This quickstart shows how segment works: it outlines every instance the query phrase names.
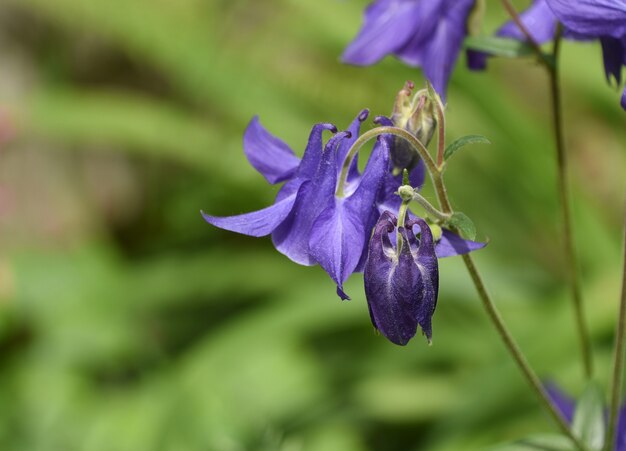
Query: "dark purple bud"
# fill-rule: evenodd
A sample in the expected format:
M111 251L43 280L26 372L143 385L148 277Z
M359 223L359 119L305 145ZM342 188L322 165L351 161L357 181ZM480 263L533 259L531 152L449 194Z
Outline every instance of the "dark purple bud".
M426 222L419 218L406 222L406 228L398 226L397 231L401 236L402 245L399 251L392 246L389 236L396 229L397 221L395 216L386 210L378 220L370 241L368 259L365 266L364 283L372 324L387 338L397 345L405 345L416 333L418 324L430 342L432 335L431 319L435 309L438 292L438 266L432 234ZM415 224L420 227L420 239L418 243L412 229Z

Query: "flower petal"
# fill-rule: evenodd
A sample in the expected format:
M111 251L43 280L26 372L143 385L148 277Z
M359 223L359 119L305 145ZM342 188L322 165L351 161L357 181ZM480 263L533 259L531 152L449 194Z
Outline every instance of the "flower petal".
M546 0L553 12L562 23L568 28L577 33L598 37L603 36L611 36L615 38L621 38L626 35L626 0L577 0L573 2L570 0Z
M446 229L442 229L442 237L435 247L437 257L442 258L459 255L462 255L485 247L488 243L477 242L464 239L452 232Z
M341 58L343 62L358 65L370 65L376 63L385 56L394 52L406 43L414 33L416 27L421 21L420 17L416 16L420 8L420 2L401 0L377 0L370 4L365 11L365 17L363 25L357 36L346 49Z
M620 104L625 111L626 109L626 86L625 88L622 95Z
M541 44L552 40L556 32L557 19L549 6L545 0L535 0L532 5L519 15L522 22L533 37L535 41ZM525 35L513 21L509 21L497 31L497 36L508 37L523 41L527 40Z
M570 397L566 394L554 383L546 383L544 387L551 402L563 416L567 423L571 424L574 414L576 405L575 400Z
M293 207L298 193L295 192L290 195L270 206L261 210L239 215L227 217L221 217L211 216L201 212L205 220L209 223L217 227L227 230L251 236L258 237L264 236L270 234L275 229L287 218Z
M251 121L246 129L243 140L244 151L249 161L254 168L264 176L269 183L273 184L281 182L293 176L300 162L300 160L293 152L286 143L272 135L261 125L257 115Z
M602 48L605 73L608 82L611 83L611 75L616 80L617 85L621 84L621 79L622 65L626 63L626 49L623 43L623 40L616 39L611 37L602 37L600 40Z
M436 21L436 29L430 33L428 39L421 42L412 41L397 52L398 56L408 64L421 66L425 75L444 101L448 82L457 60L467 29L466 23L469 14L474 4L474 0L439 0L439 10L435 16L427 16L429 21Z
M320 215L312 226L309 246L311 254L336 283L338 287L338 293L342 299L350 299L343 291L343 284L356 269L366 251L366 245L375 222L377 214L375 201L379 191L389 163L389 150L387 146L376 145L357 188L353 194L345 198L338 198L334 196L334 201Z
M312 180L299 190L294 206L287 218L272 232L272 238L275 248L295 262L304 265L313 265L317 262L311 255L309 249L309 239L312 225L317 218L333 201L337 178L335 148L339 142L350 135L346 132L341 132L331 138L326 145L316 172Z
M353 144L358 138L360 134L361 123L365 121L369 115L369 110L364 108L357 116L350 125L347 130L351 133L351 137L343 140L340 143L337 150L337 169L339 174L349 151ZM358 166L358 152L353 159L348 172L348 182L353 182L359 177Z

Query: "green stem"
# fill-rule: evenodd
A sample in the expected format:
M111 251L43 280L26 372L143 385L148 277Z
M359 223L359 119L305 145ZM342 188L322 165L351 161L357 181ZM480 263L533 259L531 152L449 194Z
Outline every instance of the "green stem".
M468 271L490 320L494 325L501 339L531 388L564 435L568 437L576 448L580 451L586 451L585 447L573 433L563 417L552 403L539 378L535 373L507 328L483 282L482 278L475 265L473 259L470 255L466 254L462 256ZM436 167L431 172L431 167L427 164L442 211L446 214L452 214L453 212L447 193L442 172ZM459 233L453 227L454 232Z
M581 291L579 283L578 264L575 251L570 201L568 193L568 182L567 159L565 148L562 123L561 95L559 82L558 59L560 48L562 28L559 23L555 37L553 50L554 66L548 70L550 81L552 110L554 126L558 175L558 188L561 206L562 220L562 231L564 243L564 255L566 260L567 280L570 288L575 314L584 368L584 372L587 379L591 379L593 375L593 366L591 346L591 342L585 318Z
M426 199L419 194L416 190L413 195L413 199L423 207L427 213L429 215L437 221L443 223L447 222L451 218L450 214L443 213L436 208Z
M398 218L398 228L404 228L406 220L406 216L408 209L410 201L403 201L399 209ZM401 253L403 244L403 240L402 235L398 229L396 236L396 254L399 256Z
M428 170L431 175L437 171L437 167L425 146L411 133L399 127L387 126L382 126L370 130L364 133L357 139L349 150L340 172L336 194L337 197L344 197L344 190L349 169L353 159L364 144L370 140L380 135L386 134L390 134L401 137L411 143L425 163Z
M607 451L613 450L615 446L615 433L618 415L619 406L621 401L621 391L624 368L624 352L626 325L626 219L625 217L624 228L624 245L623 275L619 310L614 347L614 356L613 375L611 385L611 396L610 413L606 439L605 442Z

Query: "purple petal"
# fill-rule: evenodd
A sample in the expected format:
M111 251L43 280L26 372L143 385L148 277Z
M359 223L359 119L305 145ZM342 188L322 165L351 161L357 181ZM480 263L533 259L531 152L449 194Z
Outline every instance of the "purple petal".
M626 406L623 404L619 411L616 432L615 451L626 451Z
M420 18L416 15L420 8L420 2L401 0L377 0L370 4L365 11L365 18L363 26L356 37L343 53L342 62L358 65L372 65L387 55L394 52L406 43L420 23Z
M275 248L295 262L304 265L313 265L317 262L311 255L309 249L309 240L312 225L317 218L333 201L337 178L335 148L338 143L350 134L342 131L330 139L326 145L316 172L312 180L299 190L294 206L287 218L272 232L272 238Z
M553 12L564 25L575 32L580 34L598 37L605 36L611 36L615 38L621 38L626 35L626 0L546 0Z
M264 176L269 183L273 184L281 182L293 176L300 162L300 160L293 152L286 143L272 135L261 125L257 115L255 116L249 124L245 132L243 140L244 151L249 161L254 168Z
M323 148L322 134L326 130L336 133L337 129L333 124L325 123L317 124L312 128L304 154L296 173L296 177L302 180L309 180L314 177L320 164Z
M425 75L444 101L447 88L448 81L456 63L463 41L466 35L466 24L468 16L474 4L474 0L438 0L439 9L436 16L427 16L427 22L436 22L436 29L428 34L428 39L420 41L414 39L396 53L404 61L408 64L421 66Z
M436 245L436 253L438 258L442 258L465 254L485 247L487 243L482 243L464 239L452 232L446 229L442 229L442 236L440 240Z
M535 41L541 44L552 40L556 32L557 19L545 0L535 0L532 5L519 15L522 22L533 37ZM527 40L525 35L513 21L509 21L497 31L497 36L508 37L523 41Z
M626 87L625 90L624 90L621 98L621 102L620 103L623 109L626 110Z
M258 237L267 235L271 233L287 218L293 207L297 196L295 192L290 195L270 206L261 210L236 216L224 217L211 216L201 212L205 220L209 223L217 227L227 230L251 236Z
M375 221L376 207L375 201L379 191L388 166L389 158L389 149L384 145L377 145L371 155L359 184L354 193L345 198L338 198L333 195L334 201L320 215L312 226L309 247L312 256L332 278L338 286L338 292L343 299L349 299L343 291L343 284L356 269L366 250L366 244Z
M467 66L470 70L477 71L481 71L487 68L487 59L489 55L483 52L478 51L470 49L466 51Z
M612 75L618 85L621 83L621 77L622 65L626 64L625 57L625 48L622 41L611 37L602 37L600 40L602 48L605 73L608 82L611 83L611 77Z
M574 414L576 404L574 400L563 392L556 384L550 383L546 383L544 387L552 403L563 416L567 423L571 424Z

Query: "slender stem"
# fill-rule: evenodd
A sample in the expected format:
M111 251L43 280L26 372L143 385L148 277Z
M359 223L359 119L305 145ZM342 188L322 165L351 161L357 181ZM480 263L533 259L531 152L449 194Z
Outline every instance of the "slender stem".
M593 374L593 366L590 336L585 319L581 290L579 283L578 265L574 242L570 201L568 191L568 182L567 159L563 133L562 118L561 95L559 82L558 59L560 48L562 28L559 23L554 41L553 55L555 63L548 71L550 80L551 99L554 127L558 176L558 188L561 207L562 221L562 230L567 280L570 288L575 314L585 375L587 379L591 379Z
M533 47L533 49L539 58L540 62L550 70L554 64L541 49L540 45L534 38L523 22L519 14L510 0L501 0L503 6L512 19L513 21L524 35L529 44Z
M551 402L540 380L528 362L507 328L483 282L482 278L475 265L473 259L470 255L464 254L463 259L485 309L488 314L504 344L532 389L564 435L568 437L576 448L580 451L586 451L585 447L573 433L563 417ZM453 212L444 183L442 171L436 167L431 172L431 166L427 164L437 195L441 210L446 214L452 214ZM459 233L456 229L452 228L454 232ZM409 140L412 144L414 140Z
M605 443L607 451L615 449L616 434L615 434L619 405L621 401L621 391L624 368L624 351L626 327L626 218L625 216L624 229L624 247L623 274L619 312L617 323L614 350L614 355L613 376L611 384L611 399L609 421Z
M415 191L413 195L413 199L423 207L429 215L433 217L437 221L446 223L451 217L450 214L443 213L436 208L426 199L422 195Z
M590 337L585 318L581 291L579 283L578 264L575 251L570 202L568 192L567 161L563 134L561 97L559 79L558 59L560 52L562 32L562 25L558 22L556 30L551 58L547 57L524 24L510 0L501 0L504 7L519 28L540 58L549 75L551 96L551 103L554 126L557 167L558 188L561 207L562 221L562 230L567 282L570 288L579 339L585 377L590 380L593 375L593 363Z
M343 197L348 172L352 161L362 146L368 141L382 134L390 134L401 137L409 142L417 151L424 162L431 176L438 171L436 166L426 147L411 133L399 127L387 126L382 126L370 130L364 133L357 139L349 150L340 172L336 194L337 197Z
M408 208L410 201L403 201L399 209L398 218L398 228L405 227L406 220L406 216ZM401 254L403 244L403 240L402 235L399 230L398 230L396 234L396 252L398 256Z

